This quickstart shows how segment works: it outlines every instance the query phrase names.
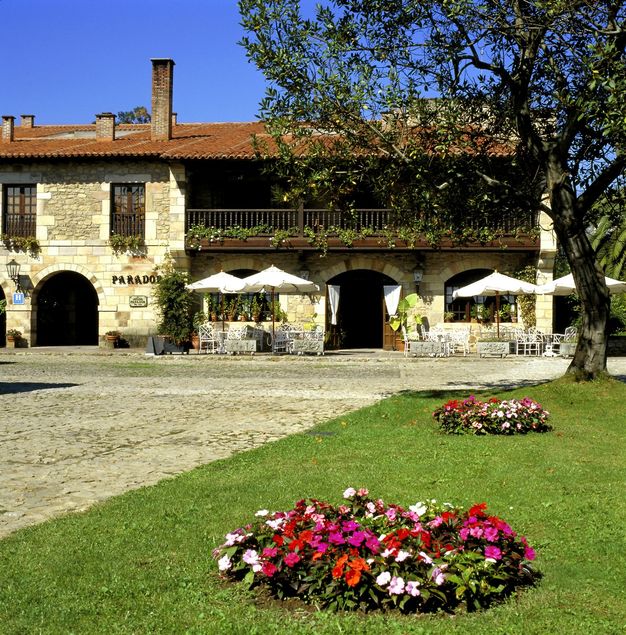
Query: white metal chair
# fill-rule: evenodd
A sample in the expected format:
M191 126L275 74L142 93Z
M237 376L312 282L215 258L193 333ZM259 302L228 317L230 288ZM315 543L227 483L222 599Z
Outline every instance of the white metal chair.
M542 347L542 340L538 333L532 329L528 331L519 331L516 333L515 348L516 355L540 355Z
M211 323L205 323L198 326L199 345L198 352L199 354L205 351L208 353L214 353L218 352L219 346L219 341L213 326Z
M467 328L451 330L447 335L448 339L449 351L452 354L462 351L464 356L468 355L470 351L470 327Z

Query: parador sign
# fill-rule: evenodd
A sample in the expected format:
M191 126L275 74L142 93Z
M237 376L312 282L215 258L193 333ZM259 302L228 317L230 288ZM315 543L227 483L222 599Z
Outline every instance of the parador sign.
M113 285L140 285L155 284L161 280L161 276L157 275L113 275L111 281Z

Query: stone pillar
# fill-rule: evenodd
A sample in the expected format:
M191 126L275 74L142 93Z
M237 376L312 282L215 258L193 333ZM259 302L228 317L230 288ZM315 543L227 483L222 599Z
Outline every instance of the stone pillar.
M5 115L2 118L2 142L14 142L14 124L15 116Z
M115 114L108 112L96 115L96 141L111 142L115 140Z
M539 219L540 233L540 250L537 265L537 283L541 285L546 283L552 281L557 250L557 242L552 221L546 213L542 212ZM551 295L536 295L536 321L537 329L544 332L551 332L553 325L553 315L554 297Z
M172 125L173 101L173 75L174 61L171 59L151 59L153 67L152 76L151 135L153 140L167 140L171 139Z
M21 124L20 124L22 128L34 128L34 123L35 117L34 115L30 115L22 114L21 117Z

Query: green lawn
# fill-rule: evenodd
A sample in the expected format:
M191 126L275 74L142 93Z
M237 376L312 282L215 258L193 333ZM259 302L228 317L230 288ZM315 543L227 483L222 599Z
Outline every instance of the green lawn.
M73 515L16 533L0 543L0 633L345 633L390 634L419 633L528 634L623 633L626 622L625 455L626 385L612 381L578 385L564 380L513 392L505 396L532 396L551 412L555 432L517 437L454 437L441 435L431 417L432 410L454 393L406 393L315 428L312 433L297 435L100 504L87 513ZM486 612L455 616L344 615L262 603L240 587L226 585L219 580L210 550L222 542L225 533L247 522L259 508L289 509L298 498L314 497L338 502L346 486L367 487L373 496L406 505L428 498L465 505L486 501L490 512L502 516L537 549L536 567L545 575L539 585Z

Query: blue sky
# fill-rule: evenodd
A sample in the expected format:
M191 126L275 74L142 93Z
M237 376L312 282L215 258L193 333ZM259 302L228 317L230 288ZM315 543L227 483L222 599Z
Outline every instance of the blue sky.
M150 107L151 57L166 57L174 59L174 108L180 122L215 121L253 121L256 117L258 104L264 93L264 78L247 60L244 49L236 44L243 34L236 0L149 0L143 3L130 0L0 0L0 52L2 63L0 91L0 115L15 115L17 124L21 114L35 114L37 124L91 123L98 112L129 110L138 105Z

